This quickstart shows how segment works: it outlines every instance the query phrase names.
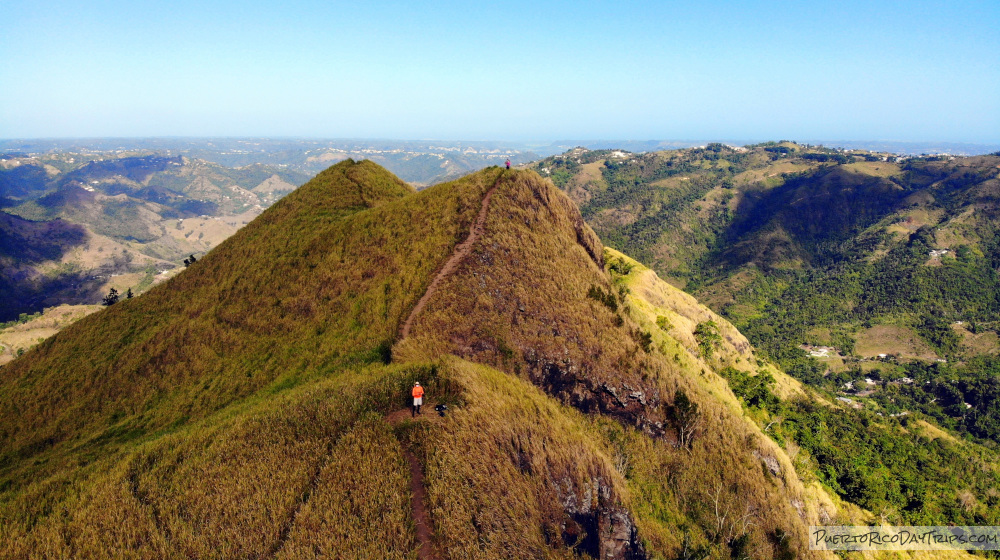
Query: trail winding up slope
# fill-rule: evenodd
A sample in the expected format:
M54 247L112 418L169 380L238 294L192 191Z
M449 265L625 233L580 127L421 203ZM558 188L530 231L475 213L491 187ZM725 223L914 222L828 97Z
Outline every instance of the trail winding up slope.
M458 265L469 253L473 245L479 238L483 231L491 198L503 176L502 174L493 184L483 198L480 210L470 229L468 237L456 246L452 254L434 278L405 321L400 331L400 338L406 338L409 334L414 320L424 308L443 280L456 269Z

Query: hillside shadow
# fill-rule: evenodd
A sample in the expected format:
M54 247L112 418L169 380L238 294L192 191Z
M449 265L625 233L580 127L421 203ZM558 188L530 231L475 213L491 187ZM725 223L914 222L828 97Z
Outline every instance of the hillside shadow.
M862 174L835 165L808 174L790 177L782 184L770 189L750 189L745 192L736 210L734 219L723 235L727 249L721 252L716 259L722 266L737 267L752 262L763 268L770 268L787 259L799 259L811 262L824 259L837 252L839 245L898 209L910 192L888 179Z
M74 248L85 244L89 235L83 226L59 219L43 222L34 222L0 211L0 258L7 262L5 269L18 265L30 265L48 261L58 260Z
M151 155L147 156L124 157L116 159L100 160L92 161L66 175L62 180L62 184L77 182L85 183L89 181L106 179L121 176L138 183L143 183L154 173L163 171L172 165L180 165L184 162L181 156L171 157Z
M100 303L102 297L101 288L106 280L99 277L91 276L86 272L77 272L38 279L30 267L20 267L12 270L5 267L0 276L0 323L17 319L23 313L31 314L42 311L46 308L64 304L75 305Z

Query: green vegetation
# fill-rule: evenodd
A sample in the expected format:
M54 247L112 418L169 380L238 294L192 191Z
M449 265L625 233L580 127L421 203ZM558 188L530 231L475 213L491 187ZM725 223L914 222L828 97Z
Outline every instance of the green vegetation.
M851 522L869 523L880 519L895 525L996 524L1000 493L997 448L991 441L976 442L960 440L928 424L931 419L946 427L974 435L973 430L992 431L997 426L998 358L977 358L964 365L882 362L883 369L862 373L860 369L818 378L817 385L832 392L848 380L865 386L865 377L874 377L880 390L867 401L852 394L850 404L831 405L824 396L810 391L789 391L784 374L761 366L762 361L749 354L733 360L735 337L724 320L703 316L689 323L674 318L672 324L690 324L693 345L702 342L696 332L718 333L719 338L712 337L718 354L715 368L748 416L768 437L786 449L793 466L805 484L819 484L842 499L861 506L876 516ZM633 294L644 293L649 299L645 304L632 295L627 299L631 308L644 311L650 324L668 321L672 311L684 305L680 302L650 306L648 302L668 299L651 289L647 279L650 273L638 265L624 281ZM774 461L764 468L781 468ZM852 405L868 402L858 410ZM842 521L851 515L841 511ZM701 378L711 384L711 376Z
M721 342L721 337L718 332L718 326L712 321L708 321L698 324L693 334L696 337L701 356L708 360L712 358L715 351Z
M807 356L800 346L807 343L832 346L850 368L880 367L863 361L879 354L900 354L899 344L877 345L891 333L914 333L907 355L896 360L969 362L961 371L972 379L990 377L976 357L1000 352L995 336L1000 316L1000 229L995 195L997 156L962 158L912 158L900 161L890 154L852 153L785 142L769 142L737 150L716 143L701 149L639 154L578 150L537 163L536 169L550 174L569 173L557 183L580 204L584 215L606 243L648 262L661 276L689 291L733 322L765 356L802 381L837 392L841 385L828 377L827 365ZM702 352L710 357L711 345L701 340ZM972 415L989 415L973 403ZM864 340L867 354L859 354L858 342ZM977 334L977 346L967 340Z
M1000 521L997 481L997 452L921 429L922 420L912 415L887 414L835 407L800 398L781 401L773 392L774 379L766 374L753 376L732 367L720 371L743 404L767 429L772 438L797 448L796 467L802 472L812 472L825 485L847 500L859 505L896 525L991 525Z
M651 264L661 275L702 297L733 320L776 359L802 342L803 332L819 325L840 331L838 342L845 344L861 323L880 324L906 313L908 325L926 332L931 343L946 353L957 351L954 340L934 338L944 332L927 321L928 316L983 322L995 321L1000 308L997 273L1000 257L995 217L1000 209L987 202L998 159L987 156L946 161L927 158L908 160L902 165L881 161L854 163L855 155L783 142L762 144L741 152L715 143L704 149L613 156L611 151L576 151L537 163L536 168L551 175L566 171L571 178L556 182L581 204L582 213L606 243ZM754 318L770 318L776 314L785 316L768 325L779 339L768 341L768 328L754 328ZM931 250L948 249L944 257L929 257Z

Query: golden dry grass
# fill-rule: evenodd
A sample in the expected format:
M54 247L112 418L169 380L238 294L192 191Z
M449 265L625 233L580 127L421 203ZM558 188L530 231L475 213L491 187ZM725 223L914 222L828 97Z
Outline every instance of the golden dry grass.
M599 517L601 511L625 510L624 479L614 469L606 450L597 442L601 440L586 417L559 404L525 382L490 368L456 359L446 359L440 373L460 387L463 403L443 422L409 434L425 462L429 502L437 537L448 558L499 559L518 557L549 558L571 558L574 543L580 549L583 543L563 540L569 524L572 532L573 515Z
M619 409L599 403L602 389L643 391L652 404L644 409L648 421L663 421L663 411L677 389L685 389L706 413L706 428L690 452L672 447L672 427L664 440L652 440L638 431L629 432L627 448L634 445L641 475L635 484L650 501L636 503L642 536L657 550L675 550L679 543L677 529L683 521L703 529L715 523L705 505L706 496L713 491L728 508L760 511L754 542L758 553L768 556L765 533L780 528L791 536L794 549L804 544L804 527L788 503L803 492L789 461L743 414L725 382L711 368L733 364L757 371L747 341L726 322L718 363L707 364L690 351L697 322L718 317L689 297L652 277L637 282L617 313L586 295L595 286L618 293L619 288L598 266L581 240L575 209L563 202L555 189L526 174L501 179L485 231L469 258L446 283L415 322L411 337L397 344L393 356L406 359L426 359L450 353L527 378L560 401L586 411L607 413L630 424L647 425ZM642 351L634 334L654 329L640 318L644 305L677 319L676 336L654 335L654 348L663 342L666 351ZM761 477L760 456L784 463L779 478ZM714 528L716 536L737 530L729 525ZM636 268L636 279L644 274Z
M866 175L881 177L893 177L902 174L902 170L897 163L881 162L856 162L843 165L843 167L852 171Z
M427 369L378 366L337 378L322 380L278 396L250 400L178 431L99 459L95 464L32 483L13 499L0 503L0 516L5 520L0 547L0 558L120 558L257 557L280 553L284 557L302 557L309 551L326 558L345 550L369 551L371 558L407 558L413 547L407 488L409 473L397 442L381 415L400 404L399 396L415 376L427 377Z
M961 338L961 349L962 353L968 356L994 354L1000 353L1000 337L995 331L987 331L975 334L964 328L957 326L952 326Z
M446 189L430 188L410 203L400 199L410 192L400 181L371 163L341 164L275 205L266 214L171 281L138 298L119 303L77 323L0 371L0 413L19 418L18 429L0 428L0 457L31 457L55 446L114 445L125 435L134 437L198 418L268 387L292 386L311 376L326 374L341 365L381 359L377 348L393 338L400 322L475 215L480 197L492 180L489 171L461 180ZM25 462L14 461L14 471L0 470L0 479L22 484ZM362 192L350 173L372 175ZM41 471L58 470L62 464L41 465ZM399 234L415 227L427 235Z
M0 365L10 362L21 350L26 351L36 344L53 335L62 329L85 316L102 308L100 305L61 305L45 309L42 315L29 321L0 330Z

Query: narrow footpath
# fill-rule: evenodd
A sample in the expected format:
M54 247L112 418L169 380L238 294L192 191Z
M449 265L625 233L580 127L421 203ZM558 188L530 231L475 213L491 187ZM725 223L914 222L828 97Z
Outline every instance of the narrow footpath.
M451 255L436 275L403 324L400 333L400 339L406 338L409 334L414 320L424 308L443 280L456 269L459 264L471 251L473 245L482 235L491 198L504 172L494 182L484 196L477 216L470 228L468 237L456 246ZM403 453L409 464L410 472L411 505L418 543L420 560L440 560L432 545L431 538L431 521L426 505L426 492L422 469L413 452L404 446ZM385 419L394 426L410 417L410 409L402 409L389 414ZM434 413L418 416L419 421L435 421ZM425 409L430 409L430 405L425 405Z
M412 324L416 317L424 308L432 295L437 289L439 285L458 265L469 253L473 245L480 237L483 231L489 205L492 196L500 180L507 172L503 172L489 189L483 199L480 210L475 220L470 228L470 232L466 239L457 245L452 254L432 281L403 324L400 333L400 339L406 338L409 334Z
M403 453L409 464L410 470L411 508L415 526L418 545L418 556L420 560L439 560L439 556L435 553L431 541L431 524L426 505L426 491L421 466L412 451L404 446ZM410 409L402 409L387 415L386 420L393 426L410 417ZM436 417L432 414L418 416L419 421L432 421Z

